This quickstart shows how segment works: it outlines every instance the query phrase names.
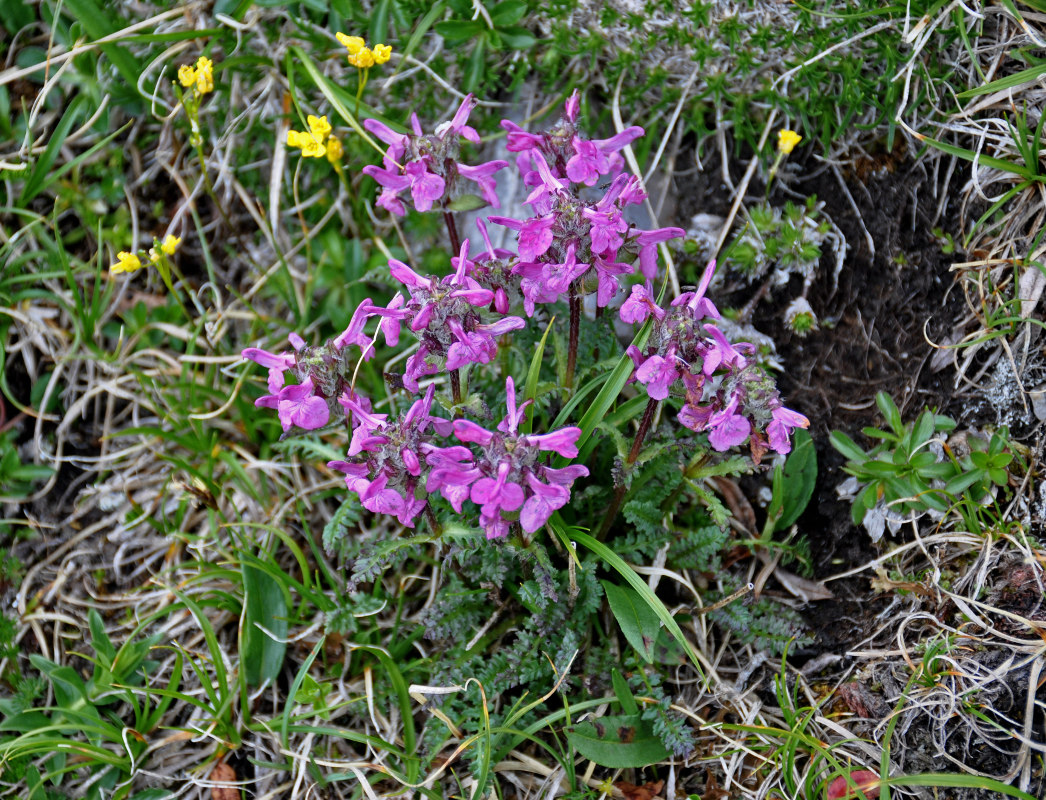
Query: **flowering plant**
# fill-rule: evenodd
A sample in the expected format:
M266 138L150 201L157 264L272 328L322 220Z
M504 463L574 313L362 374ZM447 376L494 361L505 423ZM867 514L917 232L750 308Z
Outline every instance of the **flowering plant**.
M769 451L789 453L791 430L809 423L785 407L751 344L730 342L718 325L720 313L706 295L716 264L709 264L696 288L667 300L657 249L684 232L678 228L639 229L628 216L647 196L638 178L625 173L621 150L644 133L636 126L602 141L585 138L577 124L580 102L575 91L553 128L533 134L508 119L501 123L527 193L524 215L493 215L476 220L479 247L460 236L456 212L484 204L501 209L497 177L511 165L500 158L472 166L463 162L462 145L480 143L479 133L468 123L476 101L468 95L449 119L427 134L414 113L408 135L370 118L363 126L386 145L382 163L361 170L379 185L378 206L404 217L409 203L416 211L442 213L453 255L448 276L424 275L397 258L388 259L388 279L397 291L383 304L364 299L343 332L319 346L309 346L299 334L290 334L291 349L276 353L251 346L242 355L268 369L268 392L255 405L276 410L285 433L344 428L350 437L345 459L329 462L366 509L413 528L422 517L436 535L448 519L481 528L489 540L515 537L527 543L558 513L566 513L580 480L612 491L599 536L611 528L648 439L683 446L692 460L746 445L756 464ZM355 380L360 364L409 340L401 373L385 372L387 387L401 394L386 404L357 391ZM620 428L639 415L630 448L621 448L609 474L594 447L600 404L633 410L631 416L618 413L612 440L625 441ZM288 136L306 155L323 156L331 128L325 118L309 117L310 131ZM610 377L594 357L579 363L583 339L602 338L620 349ZM488 224L515 234L514 249L494 247ZM548 332L554 336L555 366L543 363ZM586 415L579 415L580 402L594 392L605 381ZM630 327L634 337L626 348L617 336ZM601 522L574 515L583 528ZM524 348L535 348L527 371ZM543 374L547 393L537 396ZM673 423L662 406L675 410Z

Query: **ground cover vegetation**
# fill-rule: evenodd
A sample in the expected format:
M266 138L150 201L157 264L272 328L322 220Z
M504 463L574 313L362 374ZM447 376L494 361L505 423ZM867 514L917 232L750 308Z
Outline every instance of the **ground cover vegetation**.
M717 3L494 0L121 3L67 0L0 5L0 355L0 795L21 798L309 797L942 798L1041 797L1046 790L1046 485L1041 481L1046 382L1042 335L1046 7L1039 3Z

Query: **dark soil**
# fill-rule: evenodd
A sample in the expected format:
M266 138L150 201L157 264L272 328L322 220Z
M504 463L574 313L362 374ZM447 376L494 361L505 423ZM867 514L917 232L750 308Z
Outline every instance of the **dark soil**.
M799 280L757 304L752 319L754 327L772 338L784 369L777 379L784 403L809 417L819 462L818 481L811 503L799 522L799 530L809 539L815 576L822 579L869 562L881 554L866 532L853 524L849 503L836 497L844 460L828 443L828 434L836 428L867 444L861 428L883 424L874 399L879 390L891 395L908 421L928 406L959 419L964 399L953 397L950 370L935 375L929 367L934 351L923 336L939 343L966 312L960 292L952 292L951 263L964 260L961 253L945 254L925 211L938 205L924 167L892 157L848 171L844 178L852 205L834 172L807 163L798 173L808 175L789 187L800 197L815 195L825 203L824 213L844 234L848 250L836 285L833 277L835 255L824 253L819 273L807 297L820 320L831 323L805 337L796 336L783 322L784 307L802 290ZM836 598L807 604L802 615L816 642L794 653L801 662L824 652L841 656L875 632L888 597L875 594L866 577L854 577L829 583ZM698 211L726 215L730 194L714 184L720 169L716 166L699 175L693 190L681 192L680 215L683 224ZM978 768L1001 775L1009 766L1010 750L990 747L978 735L946 737L959 758L964 750ZM1023 591L1024 581L1016 580L998 590L1026 613L1042 612L1039 592ZM723 307L742 307L753 294L753 286L727 283L732 292L715 298ZM1027 677L1022 685L1007 686L1006 711L1013 717L1022 717ZM933 736L924 720L909 731L909 757L918 751L917 738ZM906 766L950 770L948 763L912 764ZM757 203L763 196L764 186L752 186L750 200ZM945 233L956 234L945 213L942 220ZM828 669L835 671L852 663L845 658ZM974 791L955 795L968 798L987 796ZM865 228L873 239L874 253L867 242ZM775 189L773 204L784 204Z

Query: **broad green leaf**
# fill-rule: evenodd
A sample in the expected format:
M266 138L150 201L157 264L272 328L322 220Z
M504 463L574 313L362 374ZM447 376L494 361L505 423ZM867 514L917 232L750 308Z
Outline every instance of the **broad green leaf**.
M646 604L653 610L669 632L684 649L694 667L703 678L704 674L700 658L669 611L647 584L620 556L606 545L580 529L574 528L570 529L569 536L557 512L552 519L552 529L561 539L567 549L571 538L588 549L600 558L604 563L617 571L643 599Z
M483 207L487 205L487 201L475 194L463 194L455 198L447 207L453 211L472 211Z
M601 766L613 769L638 768L668 759L670 753L653 731L652 724L643 720L638 715L605 716L591 721L586 721L565 729L568 741L581 756Z
M516 50L525 50L534 46L538 41L534 35L524 28L520 26L512 26L512 27L498 31L505 45Z
M815 486L817 474L817 458L811 435L806 430L798 429L794 431L794 446L783 467L782 482L782 514L775 526L775 530L782 530L792 525L804 511L812 496ZM775 481L775 495L778 488Z
M514 25L522 19L527 10L527 3L523 0L505 0L496 5L491 11L491 19L494 25L498 27L502 27Z
M254 687L276 679L282 667L286 650L286 640L288 628L288 610L284 589L272 575L257 567L244 563L242 567L244 599L240 630L241 638L240 647L241 663L248 684Z
M652 663L654 646L660 626L658 617L646 602L633 590L605 581L601 581L611 609L625 637L647 663Z

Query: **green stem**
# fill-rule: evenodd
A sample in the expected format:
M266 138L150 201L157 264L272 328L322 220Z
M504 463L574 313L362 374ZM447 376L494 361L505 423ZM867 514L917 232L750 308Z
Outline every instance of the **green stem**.
M568 390L573 388L576 366L577 354L579 339L581 308L581 298L578 293L576 283L572 282L569 289L569 301L570 315L568 349L565 385Z
M638 458L642 445L654 419L659 401L650 397L646 407L631 448L627 457L622 471L626 473ZM616 486L613 498L596 537L597 541L602 541L607 534L619 511L627 491L627 487L624 482Z

